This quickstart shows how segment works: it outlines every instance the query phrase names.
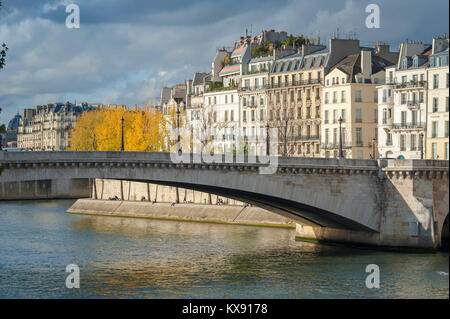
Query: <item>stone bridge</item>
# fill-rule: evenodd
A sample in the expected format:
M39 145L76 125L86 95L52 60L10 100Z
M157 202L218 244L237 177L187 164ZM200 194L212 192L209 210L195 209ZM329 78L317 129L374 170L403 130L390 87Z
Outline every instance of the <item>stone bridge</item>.
M214 163L194 162L191 153L183 162L175 163L169 153L127 152L0 152L0 199L74 198L89 196L90 179L98 178L148 182L165 185L182 187L215 194L247 202L297 221L296 237L384 246L399 246L429 248L439 248L443 238L448 238L448 180L449 174L448 161L412 160L371 160L308 158L277 158L277 167L272 174L261 174L261 169L269 165L244 158L242 162L230 161L224 157L217 157Z

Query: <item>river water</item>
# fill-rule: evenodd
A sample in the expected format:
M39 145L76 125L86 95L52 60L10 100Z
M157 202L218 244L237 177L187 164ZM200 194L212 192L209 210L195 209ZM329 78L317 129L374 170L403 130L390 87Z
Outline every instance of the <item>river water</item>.
M385 252L294 241L294 230L257 227L79 215L64 213L73 201L37 201L33 202L0 202L0 298L449 298L449 253L425 253ZM77 264L80 270L80 289L66 289L67 264ZM368 264L377 264L380 270L380 288L367 289L365 282L368 275L365 270Z

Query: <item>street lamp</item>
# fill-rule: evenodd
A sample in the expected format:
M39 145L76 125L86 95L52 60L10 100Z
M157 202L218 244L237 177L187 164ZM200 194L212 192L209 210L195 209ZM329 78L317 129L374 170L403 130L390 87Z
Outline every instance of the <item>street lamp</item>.
M376 159L376 147L375 142L376 144L376 140L377 139L373 138L372 143L372 149L373 159L377 160Z
M343 122L342 117L340 117L338 121L339 123L339 159L341 159L343 158L343 154L342 137L342 127L341 129L342 122L342 120Z
M266 125L266 155L269 156L270 154L270 140L269 131L270 127L268 122Z
M124 151L124 119L122 115L121 122L121 144L120 151Z
M420 140L421 155L421 159L425 158L424 157L424 140L423 142L424 134L422 133L419 134Z
M177 109L176 113L177 115L177 141L178 153L181 153L180 138L180 111L179 104L177 104Z

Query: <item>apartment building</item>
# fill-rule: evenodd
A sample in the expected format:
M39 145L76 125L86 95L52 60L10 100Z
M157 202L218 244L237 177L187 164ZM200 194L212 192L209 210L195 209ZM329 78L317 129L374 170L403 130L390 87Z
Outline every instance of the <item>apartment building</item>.
M424 157L425 145L427 106L427 74L428 58L431 53L431 45L408 41L400 44L399 58L397 64L386 68L385 83L377 87L379 91L378 117L379 121L378 138L378 148L380 157L406 159L419 159Z
M207 146L210 151L214 151L216 153L229 153L233 152L235 143L237 137L234 131L239 129L239 97L237 88L219 88L215 89L211 89L203 94L205 112L202 115L209 127L205 126L206 127L199 126L197 129L198 134L202 134L210 139L210 143L203 142L203 147Z
M189 132L191 140L191 150L197 153L201 152L201 142L204 138L203 135L211 124L209 121L207 110L204 106L204 94L208 89L210 87L212 78L211 73L202 73L196 72L193 79L188 86L187 94L186 117L186 123L189 128Z
M250 60L249 65L249 70L242 77L239 92L240 109L241 113L240 121L240 125L246 138L246 142L249 149L249 154L261 155L266 153L265 149L266 147L265 141L267 133L266 125L267 123L267 98L266 89L270 70L275 60L274 55L263 57L257 57Z
M268 98L268 117L270 126L278 129L279 136L278 141L278 151L280 155L287 156L320 157L320 144L322 92L325 74L338 62L345 56L359 52L359 41L351 39L330 39L329 49L320 44L304 45L294 54L276 60L270 72L267 94Z
M433 39L432 47L432 51L429 57L429 67L427 70L428 85L427 104L427 118L426 159L449 159L449 68L449 38L444 38L438 37Z
M378 93L376 85L385 81L385 68L393 63L376 55L376 51L366 48L355 54L347 56L334 66L325 77L325 84L323 88L323 102L321 114L322 123L321 128L321 157L331 157L338 158L341 144L342 146L342 156L346 158L369 159L377 156L375 146L377 136L378 118Z
M73 125L83 112L95 109L86 103L76 105L69 102L64 103L52 103L45 105L37 106L36 109L25 109L23 117L19 123L17 138L17 147L27 150L38 151L60 151L65 150L70 147L70 131Z

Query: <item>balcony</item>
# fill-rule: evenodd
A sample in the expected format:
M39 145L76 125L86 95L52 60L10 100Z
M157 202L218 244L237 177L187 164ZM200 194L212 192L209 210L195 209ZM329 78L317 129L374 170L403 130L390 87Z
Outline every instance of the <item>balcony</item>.
M311 141L320 140L320 135L296 135L298 136L293 136L289 139L292 141Z
M426 126L425 122L412 122L406 123L394 123L392 127L392 129L397 130L404 130L413 129L411 130L418 129L424 129Z
M405 89L426 89L427 85L427 82L425 81L410 81L408 82L397 84L394 85L394 89L398 90Z
M318 79L307 79L309 80L294 81L290 81L286 83L270 84L269 84L265 87L268 89L280 88L284 88L296 86L302 86L313 85L317 85L322 84L322 80Z
M239 90L239 91L244 92L249 92L263 90L265 89L265 86L251 86L249 87L241 87Z
M339 149L339 143L322 143L321 145L321 149L329 150L332 149ZM343 143L342 148L345 149L350 149L352 146L348 144Z
M244 75L250 75L254 74L267 73L268 71L268 69L267 68L263 68L259 70L250 70L244 73Z
M420 103L417 101L407 101L407 105L408 109L413 110L418 110L420 107Z

